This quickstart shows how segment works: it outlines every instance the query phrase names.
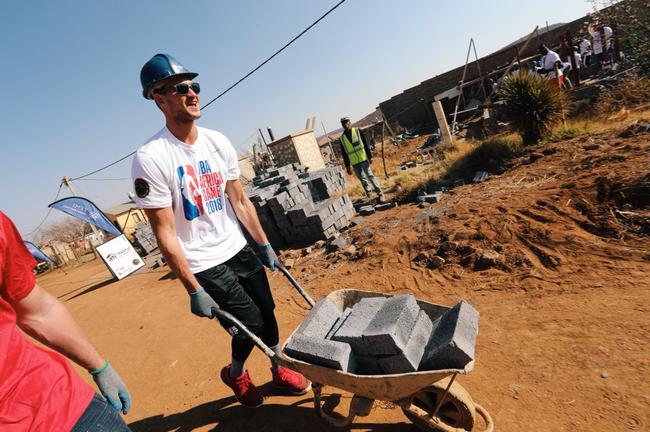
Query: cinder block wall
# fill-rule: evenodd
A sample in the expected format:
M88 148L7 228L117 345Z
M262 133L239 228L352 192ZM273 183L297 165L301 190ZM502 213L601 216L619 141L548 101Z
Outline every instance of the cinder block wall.
M313 131L312 132L293 137L293 144L296 150L300 164L306 167L311 171L313 171L325 168L325 163Z
M380 109L391 124L398 123L402 126L408 128L421 126L425 124L438 125L431 105L434 96L458 85L462 77L464 64L456 68L422 82L418 85L402 92L379 104ZM534 36L525 51L519 53L521 58L529 57L537 53L539 44L543 43L550 47L555 47L559 46L562 35L569 30L574 38L580 34L584 27L587 17L582 17L576 20L546 32L538 37ZM514 52L510 50L500 52L492 57L480 59L485 70L490 71L508 63L514 58ZM468 66L466 81L472 80L480 76L475 62L470 62ZM465 52L459 52L458 59L465 58ZM521 42L516 45L521 48L525 42Z

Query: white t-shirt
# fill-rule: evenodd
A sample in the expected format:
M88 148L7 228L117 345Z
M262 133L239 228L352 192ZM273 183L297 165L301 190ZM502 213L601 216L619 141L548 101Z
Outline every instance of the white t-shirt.
M222 263L233 257L245 246L246 242L233 209L225 194L226 181L238 179L240 174L236 152L228 139L222 133L199 127L196 141L193 145L181 142L165 127L138 149L132 163L132 176L136 193L136 204L141 208L161 208L172 207L175 215L175 226L178 238L192 272L197 273Z
M560 56L555 52L549 49L547 53L542 59L542 66L545 70L550 71L546 73L546 78L556 78L555 69L554 71L554 66L557 61L561 61ZM558 69L559 77L563 75L560 65L560 69Z
M601 33L598 31L593 31L592 35L593 39L593 54L599 54L603 52L602 44L601 39ZM613 34L613 30L608 26L604 26L603 31L605 38L605 42L606 50L609 50L611 43L611 38Z
M579 45L580 53L583 56L587 54L591 51L591 42L587 39L582 39Z
M572 52L576 66L576 69L580 69L582 59L579 53L575 51ZM566 62L570 67L571 70L573 67L571 63L571 53L569 56L567 56Z

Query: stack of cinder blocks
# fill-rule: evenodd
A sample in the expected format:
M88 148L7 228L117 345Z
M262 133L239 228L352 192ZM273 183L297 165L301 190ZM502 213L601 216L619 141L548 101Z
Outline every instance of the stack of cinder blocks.
M479 314L469 303L462 301L432 322L428 314L422 310L412 294L393 297L373 297L363 298L351 308L341 311L333 302L326 298L319 302L298 329L285 348L285 352L291 357L311 363L363 375L399 374L417 371L453 368L464 368L474 357Z
M156 239L151 227L149 223L143 222L138 225L134 231L133 235L135 241L147 255L158 247Z
M356 214L347 194L336 196L345 187L345 177L342 170L339 166L308 173L300 164L291 164L275 169L269 170L253 179L252 184L247 186L247 193L256 208L261 223L266 232L270 242L276 246L325 240L335 235L337 231L349 225Z

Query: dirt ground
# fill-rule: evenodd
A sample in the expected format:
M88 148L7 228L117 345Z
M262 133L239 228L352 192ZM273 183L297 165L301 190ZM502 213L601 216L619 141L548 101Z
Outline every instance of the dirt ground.
M392 293L413 293L417 298L449 306L465 298L481 312L475 371L458 380L494 417L497 431L638 431L650 429L650 217L650 134L634 127L539 147L516 161L503 175L490 177L485 183L457 187L439 203L422 210L409 204L370 216L343 235L356 249L331 254L322 249L284 251L283 258L295 260L292 272L316 299L345 287ZM310 394L299 398L278 394L271 388L268 361L260 352L255 351L247 367L267 396L264 406L254 411L238 405L217 374L229 360L229 337L212 321L191 315L187 295L167 269L146 269L115 283L101 262L95 261L76 268L40 276L39 283L64 301L101 351L124 377L133 397L133 410L126 418L134 431L332 431L313 412ZM271 278L283 339L295 328L307 311L304 302L278 271ZM376 404L370 416L357 419L351 429L362 431L416 431L394 404ZM330 398L331 404L341 402L336 412L343 412L350 395Z

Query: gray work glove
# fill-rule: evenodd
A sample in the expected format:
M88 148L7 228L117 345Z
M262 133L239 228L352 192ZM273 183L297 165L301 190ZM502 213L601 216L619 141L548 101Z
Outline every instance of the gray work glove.
M101 393L112 407L126 415L130 409L131 403L131 397L124 383L121 378L107 361L105 367L96 371L90 371L91 374Z
M262 263L269 268L271 272L275 271L276 266L280 266L281 264L277 256L270 243L264 243L266 244L259 245Z
M212 312L212 308L220 308L213 298L205 292L207 291L202 288L194 292L190 293L191 312L196 315L200 317L214 318L214 313Z

